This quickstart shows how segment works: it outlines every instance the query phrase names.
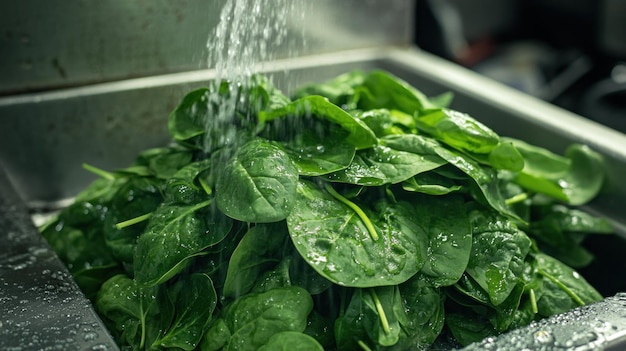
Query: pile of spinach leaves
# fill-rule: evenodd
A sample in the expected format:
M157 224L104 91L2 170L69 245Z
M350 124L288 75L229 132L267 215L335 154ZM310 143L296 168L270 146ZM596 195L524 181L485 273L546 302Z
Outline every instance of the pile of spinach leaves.
M254 76L248 84L213 83L208 87L190 92L170 115L168 127L174 142L170 146L142 151L131 166L109 172L88 165L84 167L101 176L40 231L62 258L123 350L399 350L425 348L441 338L453 338L462 346L602 298L573 268L586 266L593 257L582 245L586 235L613 231L608 222L573 207L590 201L602 187L601 157L587 147L573 144L562 156L516 139L503 138L471 116L449 108L450 94L431 98L385 71L351 72L321 84L305 86L289 99L262 76ZM230 109L220 108L221 101L236 101Z

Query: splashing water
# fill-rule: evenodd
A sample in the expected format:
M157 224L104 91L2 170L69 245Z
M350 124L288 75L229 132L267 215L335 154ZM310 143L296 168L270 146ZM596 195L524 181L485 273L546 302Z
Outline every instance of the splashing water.
M241 102L236 91L247 86L252 76L262 67L262 63L275 59L275 52L287 52L288 56L296 56L300 45L304 45L304 37L289 36L288 24L290 19L295 19L296 24L302 20L304 13L304 0L276 0L268 1L246 0L227 0L221 10L219 23L210 34L207 43L208 56L207 67L215 69L215 78L208 95L209 112L205 128L208 132L205 135L204 146L205 152L210 152L215 145L224 145L234 142L236 127L234 121L238 106ZM224 94L223 82L230 82L227 87L228 93Z

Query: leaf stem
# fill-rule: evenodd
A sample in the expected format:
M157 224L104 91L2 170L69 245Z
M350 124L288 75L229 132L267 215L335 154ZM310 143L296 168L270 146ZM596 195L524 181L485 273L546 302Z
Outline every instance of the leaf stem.
M367 351L372 351L371 348L368 347L362 340L358 340L357 343L360 347L362 350Z
M148 219L152 216L152 212L142 215L138 216L125 221L120 222L116 224L115 225L118 230L120 230L133 225L144 221Z
M208 184L203 178L199 177L198 180L202 188L208 196L212 194L212 189Z
M340 194L329 184L325 182L324 186L327 192L331 194L334 198L351 208L359 217L365 225L371 237L375 241L377 241L379 237L375 228L370 220L360 207Z
M531 287L530 292L530 301L533 314L537 314L538 313L538 309L535 291Z
M505 204L508 205L510 205L524 201L529 198L527 193L521 193L519 194L515 195L505 200Z
M548 273L541 269L538 269L538 273L546 278L555 284L561 289L569 295L579 306L583 306L586 304L579 296L563 283Z
M104 170L88 164L87 163L83 163L82 165L83 169L84 169L102 178L109 180L113 180L117 177L112 173Z
M391 330L390 331L390 326L384 310L379 298L376 293L374 289L370 289L370 292L380 319L383 330L385 334L390 334Z

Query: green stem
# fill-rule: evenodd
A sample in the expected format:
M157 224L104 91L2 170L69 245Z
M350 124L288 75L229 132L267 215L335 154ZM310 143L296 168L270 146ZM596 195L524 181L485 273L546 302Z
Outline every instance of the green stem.
M530 299L532 311L535 315L536 314L538 313L538 309L536 297L534 289L531 288L530 291Z
M568 287L556 278L549 274L543 270L539 269L537 272L551 281L570 296L579 306L584 306L586 303L574 292Z
M212 194L212 190L211 188L206 181L202 178L198 178L198 180L202 188L208 196Z
M120 222L116 224L115 225L118 230L120 230L133 225L144 221L148 219L152 216L152 213L146 213L148 214L141 215L130 219L125 221Z
M375 242L379 238L376 230L374 226L368 217L363 211L360 207L337 192L330 184L326 183L324 185L327 192L331 194L334 198L346 205L354 211L364 223L371 237Z
M367 351L372 351L362 340L358 340L357 343L360 347L362 350Z
M390 331L390 326L384 310L379 298L376 293L374 289L370 289L370 292L374 301L375 306L379 316L383 330L385 334L390 334L391 330Z
M524 201L529 198L527 193L520 193L505 200L505 204L508 205L510 205Z
M113 180L117 177L112 173L104 170L88 164L84 163L82 165L83 169L95 174L102 178L109 180Z

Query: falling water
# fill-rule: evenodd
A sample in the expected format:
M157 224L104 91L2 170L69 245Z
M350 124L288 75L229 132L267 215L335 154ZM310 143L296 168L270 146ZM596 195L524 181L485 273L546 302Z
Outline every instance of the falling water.
M211 88L208 98L210 116L207 120L206 128L207 132L204 144L206 152L215 144L222 145L231 143L235 135L235 128L233 120L238 101L236 91L239 87L248 85L250 77L262 68L262 64L277 58L278 53L290 57L296 56L304 42L301 29L289 28L289 23L302 23L304 12L304 0L227 0L221 10L219 22L210 34L207 42L208 58L208 67L215 70L215 83ZM229 81L230 98L225 100L218 92L221 81ZM221 140L210 140L217 137Z

